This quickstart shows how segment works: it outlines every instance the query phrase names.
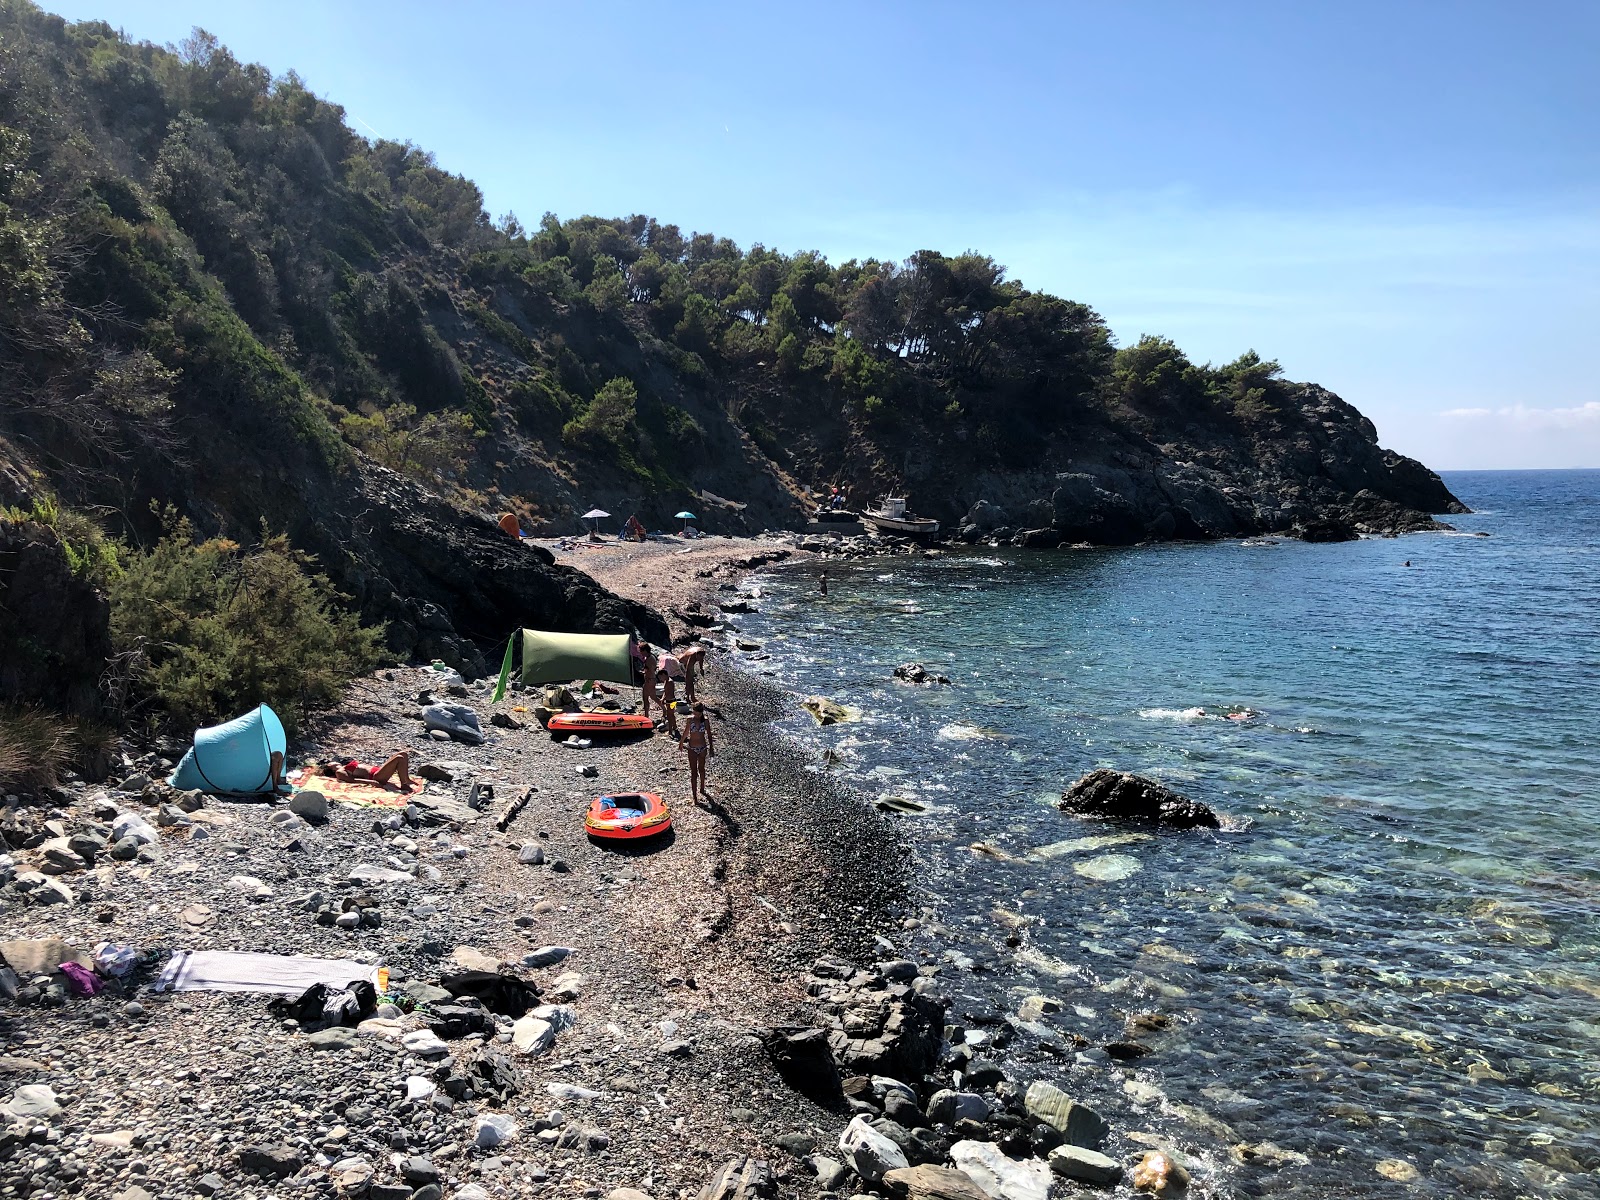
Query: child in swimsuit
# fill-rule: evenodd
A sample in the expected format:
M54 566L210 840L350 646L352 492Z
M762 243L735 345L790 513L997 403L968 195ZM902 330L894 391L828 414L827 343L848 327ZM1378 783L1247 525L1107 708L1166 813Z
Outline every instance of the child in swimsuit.
M710 801L705 791L705 774L707 758L715 754L714 737L702 703L696 702L692 708L692 715L686 723L684 739L681 743L688 757L691 788L691 801L697 803L703 798Z
M676 686L672 677L664 668L656 672L656 680L661 686L660 706L664 714L670 735L676 740L679 737L675 705L676 695Z

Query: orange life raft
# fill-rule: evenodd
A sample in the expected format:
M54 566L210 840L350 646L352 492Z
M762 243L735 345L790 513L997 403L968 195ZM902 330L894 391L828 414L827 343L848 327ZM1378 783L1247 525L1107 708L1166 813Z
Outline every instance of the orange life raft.
M610 839L636 839L652 837L671 829L670 809L659 795L651 793L619 793L598 797L592 801L585 817L585 830L592 837Z
M550 718L546 727L550 733L560 735L576 733L590 735L649 733L654 730L653 719L637 714L595 712L559 713Z

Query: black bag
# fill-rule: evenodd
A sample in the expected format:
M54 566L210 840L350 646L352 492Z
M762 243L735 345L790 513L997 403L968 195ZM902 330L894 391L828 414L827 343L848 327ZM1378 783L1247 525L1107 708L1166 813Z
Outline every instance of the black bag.
M281 997L269 1003L269 1011L280 1017L294 1020L305 1026L357 1025L377 1009L377 993L373 984L366 980L358 980L341 989L321 983L313 984L296 998Z
M514 976L484 971L469 970L441 978L439 986L457 998L466 995L474 996L489 1010L502 1015L520 1017L539 1002L539 992L535 986Z

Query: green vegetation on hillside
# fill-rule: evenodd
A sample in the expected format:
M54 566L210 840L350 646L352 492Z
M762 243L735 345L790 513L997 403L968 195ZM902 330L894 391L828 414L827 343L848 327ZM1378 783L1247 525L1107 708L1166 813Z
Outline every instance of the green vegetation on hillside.
M526 437L552 456L608 464L625 476L668 487L706 453L709 411L718 411L781 459L786 407L890 445L931 433L961 439L963 461L1026 466L1047 440L1086 423L1202 420L1250 432L1292 415L1294 390L1252 353L1221 369L1192 363L1163 338L1117 350L1103 320L1086 305L1028 289L985 254L917 251L904 261L829 261L692 232L646 217L490 221L477 188L413 145L358 137L338 106L314 96L297 76L241 63L202 30L174 49L126 42L104 22L68 23L21 0L0 0L0 412L35 446L62 459L182 463L197 413L238 439L289 439L336 467L352 444L400 471L439 481L471 470L482 434ZM494 482L481 462L476 486Z

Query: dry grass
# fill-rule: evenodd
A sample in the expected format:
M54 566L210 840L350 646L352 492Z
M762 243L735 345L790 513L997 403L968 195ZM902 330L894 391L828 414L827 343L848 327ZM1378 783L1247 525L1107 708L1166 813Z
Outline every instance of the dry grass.
M0 709L0 788L36 789L56 785L61 772L71 761L74 744L75 726L71 721L36 709L8 707Z

